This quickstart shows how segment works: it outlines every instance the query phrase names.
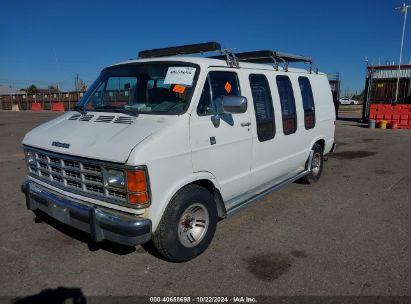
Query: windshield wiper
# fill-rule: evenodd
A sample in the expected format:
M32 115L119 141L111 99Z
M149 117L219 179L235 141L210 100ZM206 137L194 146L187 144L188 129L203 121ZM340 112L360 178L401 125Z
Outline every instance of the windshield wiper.
M83 106L76 106L78 105L74 106L73 110L77 111L78 112L83 115L86 115L87 113L87 112L84 108Z
M137 117L138 115L139 114L137 109L129 108L127 109L121 108L114 106L99 106L101 107L96 107L93 109L98 111L103 110L108 110L112 112L115 112L127 114L131 116Z

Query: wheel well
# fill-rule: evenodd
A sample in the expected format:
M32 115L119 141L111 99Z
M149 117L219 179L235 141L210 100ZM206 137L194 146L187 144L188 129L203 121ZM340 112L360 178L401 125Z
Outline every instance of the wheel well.
M215 202L216 202L218 212L218 216L221 218L225 218L226 214L226 209L220 192L214 185L210 180L198 180L193 182L190 184L195 184L207 189L211 193L213 194Z
M325 140L323 139L321 139L316 142L317 143L321 146L323 151L324 151L325 147Z

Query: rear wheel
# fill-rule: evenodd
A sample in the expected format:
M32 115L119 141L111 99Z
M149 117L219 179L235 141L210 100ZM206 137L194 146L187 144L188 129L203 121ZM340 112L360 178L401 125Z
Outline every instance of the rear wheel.
M168 260L176 262L183 262L191 260L205 251L211 242L215 232L218 218L216 205L212 194L206 189L197 185L189 185L178 192L173 198L167 207L159 224L153 235L152 241L155 248L162 256Z
M312 184L316 182L320 179L322 173L324 157L323 156L323 150L320 144L316 143L315 143L312 149L313 153L311 159L311 164L310 173L303 178L304 181L310 184Z

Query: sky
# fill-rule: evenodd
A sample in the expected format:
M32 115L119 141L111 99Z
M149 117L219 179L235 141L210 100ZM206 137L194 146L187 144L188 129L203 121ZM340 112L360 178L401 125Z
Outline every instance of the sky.
M10 86L15 90L34 84L38 87L45 88L49 85L57 85L64 90L73 89L76 73L89 86L102 69L111 64L136 57L139 50L212 41L220 42L224 48L229 48L235 51L274 50L312 57L319 70L328 74L339 72L342 83L342 92L363 91L367 56L370 64L384 64L388 61L398 63L404 14L394 9L402 4L399 0L293 1L226 1L222 0L192 1L92 1L62 0L24 1L0 0L0 86ZM410 13L407 21L402 63L411 61Z

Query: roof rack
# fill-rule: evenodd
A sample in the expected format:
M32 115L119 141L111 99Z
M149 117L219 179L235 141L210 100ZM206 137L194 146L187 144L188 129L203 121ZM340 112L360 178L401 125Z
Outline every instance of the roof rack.
M235 55L239 61L254 63L263 63L261 64L269 63L273 63L278 71L278 65L279 61L285 64L284 68L287 72L288 68L288 63L293 62L303 62L312 65L312 58L300 55L289 54L276 51L264 50L259 51L253 51L249 52L237 53ZM220 59L224 59L224 56L213 56L210 58ZM311 66L310 69L311 72Z
M235 55L230 51L226 49L222 49L220 44L217 42L206 42L208 43L203 43L164 48L140 51L137 56L142 59L147 58L155 58L167 56L181 55L202 53L209 52L219 52L223 54L221 59L225 59L230 67L238 66L238 62Z
M306 56L296 55L274 51L266 50L238 53L234 53L227 49L222 49L220 43L216 42L205 42L207 43L202 43L155 49L140 51L137 56L142 59L150 58L154 58L179 55L194 54L209 52L220 52L222 55L208 57L210 58L226 60L227 64L231 67L238 67L238 62L240 61L254 63L273 64L278 71L279 62L284 63L284 70L288 72L288 64L291 62L302 62L310 64L310 72L311 74L313 62L311 58Z

